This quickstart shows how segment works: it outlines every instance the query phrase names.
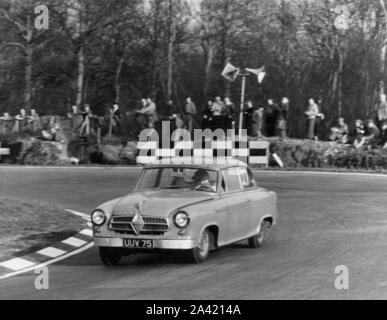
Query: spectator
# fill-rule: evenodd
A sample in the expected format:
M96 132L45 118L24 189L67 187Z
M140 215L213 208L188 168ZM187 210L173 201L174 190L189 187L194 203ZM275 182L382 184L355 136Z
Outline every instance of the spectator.
M363 121L358 119L358 120L355 121L355 134L358 136L364 136L365 134L365 130L364 123Z
M263 122L264 108L262 107L254 107L253 103L250 99L247 103L247 108L245 112L244 113L245 117L245 121L247 129L247 133L249 137L261 139L263 136L262 132Z
M137 113L144 116L147 128L155 128L155 124L158 120L157 110L157 106L156 105L151 98L147 98L149 99L142 99L143 108L141 110L137 110Z
M121 119L121 112L118 104L114 104L112 108L112 110L115 121L119 123Z
M286 138L287 136L287 132L286 134L287 128L287 121L289 109L290 102L288 98L284 97L283 99L282 97L281 103L279 109L278 121L277 126L277 135L281 138Z
M136 118L137 121L139 126L140 132L148 127L148 123L146 115L140 112L143 110L147 107L147 102L145 98L141 99L141 108L135 110Z
M82 126L83 120L83 118L81 114L79 113L78 108L75 104L71 108L71 112L67 114L67 116L70 120L71 118L71 128L73 132L77 132L79 131L81 126Z
M380 128L382 124L386 119L387 121L387 101L386 94L381 94L380 97L380 102L378 106L377 107L377 116L376 123L379 128Z
M74 104L71 108L71 110L67 115L68 118L71 119L74 117L72 116L78 115L78 107L75 105Z
M29 127L32 131L32 132L36 132L36 130L37 130L40 118L39 116L36 112L36 110L32 109L30 110L30 114L31 115L27 116L27 123Z
M316 117L315 128L315 140L318 141L320 137L321 127L322 127L322 123L325 119L325 115L323 113L319 112Z
M380 146L384 149L386 149L387 147L387 120L384 120L381 126L380 141Z
M51 141L56 142L58 137L58 132L60 129L60 125L57 123L52 126L50 126L47 130L43 130L41 139L47 141Z
M118 104L114 104L112 108L110 110L110 121L109 136L110 134L110 133L114 133L115 135L119 135L121 132L121 112Z
M371 148L374 148L378 146L379 139L380 135L380 131L377 127L374 121L374 120L371 119L367 121L367 124L365 136L365 145Z
M0 116L0 123L1 133L6 134L12 131L12 125L13 119L8 112L5 112L1 118Z
M15 117L15 127L14 131L16 132L20 132L23 131L26 123L26 120L27 118L25 109L20 109L20 113Z
M189 96L186 100L185 110L184 110L186 115L187 121L188 130L193 136L194 130L194 118L197 113L196 105L193 103L191 98Z
M278 105L274 103L273 99L269 99L268 102L267 106L264 113L266 132L266 136L268 137L272 137L276 136L277 123L279 116L279 107Z
M338 120L338 127L335 127L331 128L331 132L330 139L332 141L337 141L335 142L346 144L348 141L349 132L349 128L347 124L345 123L345 119L341 117Z
M147 101L148 107L150 111L150 115L148 117L149 128L154 128L156 123L158 120L157 106L155 102L150 98L148 98Z
M91 109L89 104L85 104L83 108L83 110L81 114L82 116L82 123L80 131L80 136L88 136L90 133L90 125L91 119L93 116Z
M231 98L226 97L224 101L225 107L224 118L225 130L234 128L235 130L236 120L236 109L234 103L229 99Z
M207 104L203 109L202 119L201 126L203 130L210 129L211 129L212 125L212 112L213 102L212 100L208 100Z
M305 113L307 117L308 121L308 128L307 139L311 140L315 140L316 134L315 136L316 120L317 116L320 114L318 106L313 98L309 98L309 105L306 112Z
M220 97L216 97L215 103L213 104L212 109L212 131L216 131L218 129L224 129L223 121L223 117L222 116L225 112L225 105L222 101Z
M365 139L364 140L365 132L364 121L357 119L355 122L355 129L353 135L353 146L357 149L364 145Z
M168 102L160 109L159 114L159 118L160 122L166 121L170 122L170 127L171 133L175 131L177 127L177 123L176 123L178 116L179 113L172 100L168 100Z

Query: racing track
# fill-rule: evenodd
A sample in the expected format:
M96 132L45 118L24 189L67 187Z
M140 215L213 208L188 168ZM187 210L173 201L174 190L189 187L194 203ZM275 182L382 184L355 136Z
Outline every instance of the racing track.
M279 199L279 224L276 229L274 238L264 247L257 251L246 248L243 242L213 253L208 261L201 265L192 265L176 262L173 257L153 255L140 255L124 259L121 266L111 269L102 266L95 248L50 266L50 291L36 291L33 284L37 275L32 272L0 281L0 299L232 299L387 299L387 176L309 174L305 173L282 173L262 172L255 174L259 184L278 193ZM133 168L22 168L0 167L0 194L57 203L68 209L87 212L100 203L130 191L139 172ZM345 265L349 268L350 289L346 291L334 289L335 276L334 270L337 265Z

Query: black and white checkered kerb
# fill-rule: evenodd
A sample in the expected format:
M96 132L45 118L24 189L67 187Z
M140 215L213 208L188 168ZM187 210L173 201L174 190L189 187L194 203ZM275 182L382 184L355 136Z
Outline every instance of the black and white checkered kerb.
M201 142L183 141L171 142L169 146L160 146L158 142L155 141L139 142L138 146L139 154L137 161L138 164L149 164L161 160L173 158L211 158L215 160L218 158L232 157L250 164L269 166L269 149L270 143L266 141L234 141L228 140L226 141L205 141Z

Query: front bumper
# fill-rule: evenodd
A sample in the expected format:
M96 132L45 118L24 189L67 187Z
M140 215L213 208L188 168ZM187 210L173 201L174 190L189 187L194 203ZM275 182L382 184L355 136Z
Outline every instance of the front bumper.
M187 240L185 239L175 240L153 239L154 243L154 249L169 250L187 250L195 248L196 244L195 240ZM94 237L94 242L96 246L100 247L104 247L123 248L123 238L106 238Z

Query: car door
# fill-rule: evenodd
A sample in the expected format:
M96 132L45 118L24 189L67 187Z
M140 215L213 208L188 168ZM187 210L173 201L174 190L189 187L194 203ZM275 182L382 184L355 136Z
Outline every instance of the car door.
M254 234L257 230L260 224L261 219L264 214L265 207L263 204L265 201L266 194L262 189L258 188L255 181L251 170L247 168L239 168L239 172L242 185L244 191L244 195L245 205L243 215L244 213L244 218L247 222L247 226L244 231L246 235L250 235Z
M228 218L228 223L226 235L227 241L228 242L243 238L251 228L249 215L246 214L246 210L250 210L251 205L250 200L243 188L239 169L237 166L223 170L222 172L226 189L224 197L227 206Z

